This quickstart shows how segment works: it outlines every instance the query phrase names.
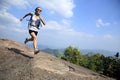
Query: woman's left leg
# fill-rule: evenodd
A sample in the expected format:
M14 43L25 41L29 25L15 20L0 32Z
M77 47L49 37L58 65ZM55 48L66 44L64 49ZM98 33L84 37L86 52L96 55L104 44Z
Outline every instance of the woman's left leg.
M35 32L31 32L31 34L30 34L32 38L33 42L33 45L35 51L37 48L37 35L36 37Z

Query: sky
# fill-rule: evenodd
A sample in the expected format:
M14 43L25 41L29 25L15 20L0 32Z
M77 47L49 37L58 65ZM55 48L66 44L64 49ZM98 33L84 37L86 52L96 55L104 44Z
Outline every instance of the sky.
M44 45L49 47L50 48L65 48L71 45L71 46L76 47L80 49L102 49L112 51L120 52L120 4L120 0L16 0L0 0L0 38L10 39L16 41L23 43L26 37L30 37L29 32L28 34L27 24L30 17L26 17L22 22L20 22L20 18L21 18L26 14L30 12L34 12L35 8L39 6L42 10L41 14L40 14L44 19L46 23L46 26L41 27L41 29L40 29L37 37L38 45ZM31 44L33 43L28 43Z

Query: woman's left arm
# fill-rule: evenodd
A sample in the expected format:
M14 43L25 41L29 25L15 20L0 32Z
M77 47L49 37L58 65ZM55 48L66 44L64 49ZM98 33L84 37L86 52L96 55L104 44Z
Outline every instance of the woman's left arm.
M44 25L46 25L45 21L43 20L42 16L39 16L39 17Z

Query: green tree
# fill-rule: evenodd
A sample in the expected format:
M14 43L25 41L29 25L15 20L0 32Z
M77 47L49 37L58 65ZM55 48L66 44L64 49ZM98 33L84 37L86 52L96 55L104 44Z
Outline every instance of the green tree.
M120 75L119 77L120 73L120 59L118 58L116 58L109 56L105 58L104 61L104 69L103 74L109 76L109 77L113 77L117 79L118 80L120 79Z
M66 48L64 53L65 57L66 60L71 62L72 63L79 65L80 57L80 50L79 52L78 48L73 48L72 46L68 46L70 47Z
M67 61L71 61L73 53L73 48L74 47L70 46L66 48L64 53L65 57L65 58Z
M101 72L103 68L102 69L103 66L101 58L101 55L98 53L95 54L89 57L88 68L98 72Z
M80 55L80 59L79 57L80 61L79 59L79 65L86 67L88 66L88 61L89 57L88 54L84 54L86 55Z
M80 57L80 50L79 52L78 48L74 48L73 51L72 58L71 62L75 64L79 65Z

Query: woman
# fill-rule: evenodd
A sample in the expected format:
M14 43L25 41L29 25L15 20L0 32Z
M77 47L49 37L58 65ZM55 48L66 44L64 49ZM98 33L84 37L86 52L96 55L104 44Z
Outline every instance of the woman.
M45 23L43 19L40 15L41 11L42 11L40 7L38 7L36 8L34 13L32 12L27 14L20 19L21 22L25 17L30 16L31 16L31 17L28 24L29 33L31 37L31 38L28 39L27 37L26 40L24 42L25 44L30 41L33 41L34 50L34 54L36 54L40 51L37 49L37 36L39 28L39 27L41 24L42 21L43 25L45 25Z

